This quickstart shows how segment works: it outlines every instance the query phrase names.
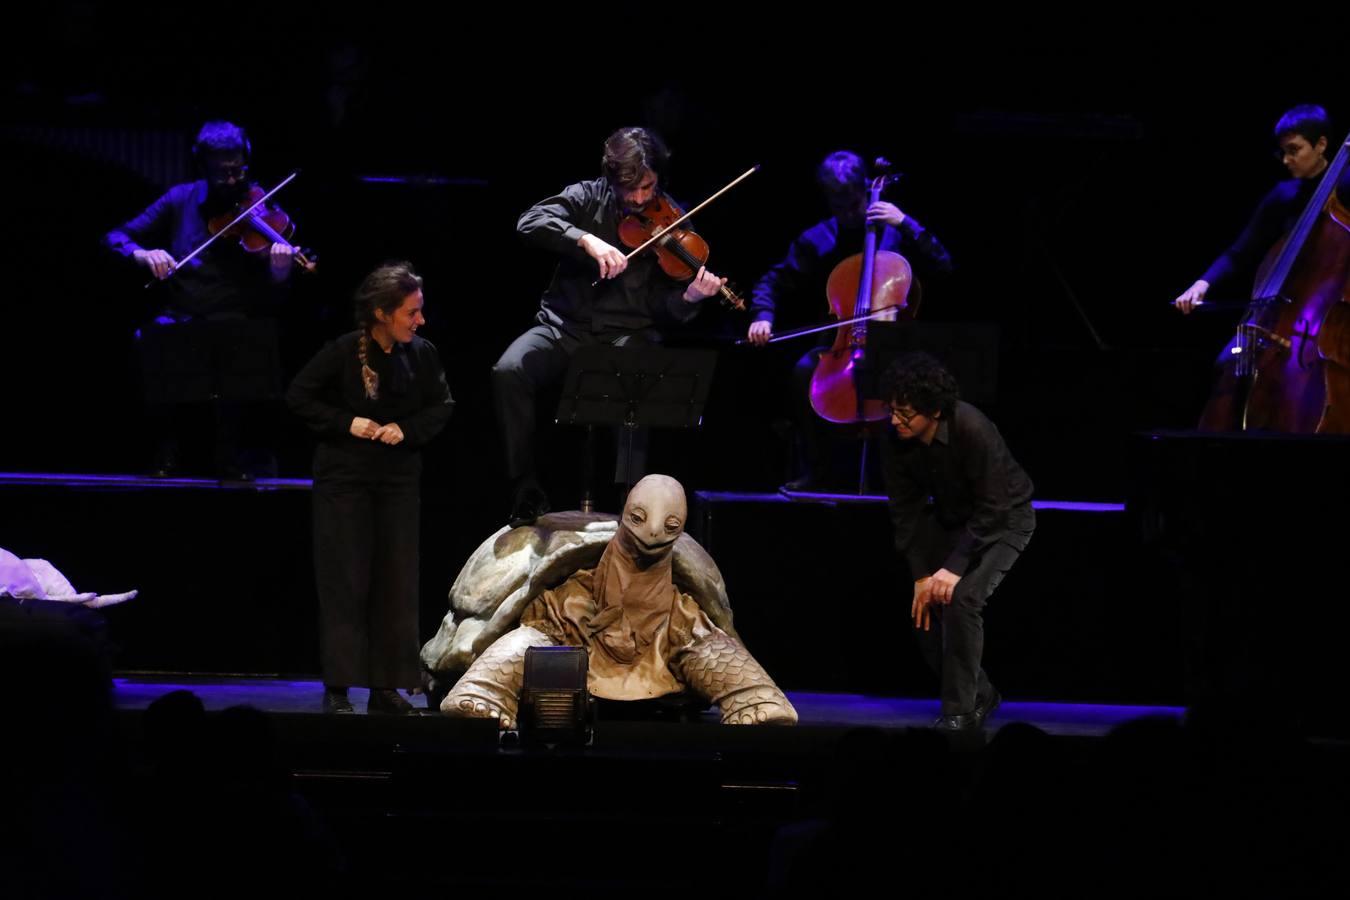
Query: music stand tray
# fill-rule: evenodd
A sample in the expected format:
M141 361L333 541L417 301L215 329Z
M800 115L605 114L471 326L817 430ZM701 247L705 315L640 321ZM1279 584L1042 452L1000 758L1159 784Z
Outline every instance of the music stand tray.
M588 509L593 493L593 429L597 424L625 428L626 437L625 478L631 478L633 432L639 427L696 428L701 424L716 362L716 351L695 349L671 349L646 345L630 348L602 344L580 347L572 357L565 379L556 415L557 424L587 425L586 471L582 510Z

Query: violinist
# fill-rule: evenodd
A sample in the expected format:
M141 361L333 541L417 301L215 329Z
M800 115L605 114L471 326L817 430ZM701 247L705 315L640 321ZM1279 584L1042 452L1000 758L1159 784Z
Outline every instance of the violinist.
M832 216L807 229L795 239L784 258L768 270L755 286L751 303L752 320L747 336L751 343L763 347L773 336L780 303L786 301L800 311L813 304L822 311L826 310L826 280L839 262L862 249L865 226L882 228L877 249L897 252L907 257L921 281L950 274L953 265L947 251L934 234L892 203L883 200L869 206L867 168L861 157L849 151L837 151L826 157L817 170L817 179ZM809 386L823 348L817 347L802 355L794 370L792 412L799 443L797 477L782 487L787 492L810 491L825 487L826 449L829 426L810 407ZM807 324L799 311L796 324ZM832 333L824 332L827 343Z
M1234 279L1251 278L1262 259L1276 241L1289 231L1306 204L1328 166L1327 152L1332 136L1331 121L1325 109L1315 105L1299 105L1285 112L1275 125L1275 139L1278 146L1277 155L1291 177L1276 184L1259 203L1247 225L1235 242L1216 259L1202 276L1172 302L1184 315L1205 303L1212 284L1230 287ZM1343 204L1350 204L1350 168L1343 175L1336 191Z
M280 376L274 309L283 298L292 270L294 249L289 243L274 243L261 259L243 252L236 241L218 240L179 269L179 263L210 238L210 222L233 211L251 186L248 176L251 146L244 130L233 124L217 120L203 125L192 148L201 179L173 186L145 210L104 237L107 247L147 270L156 282L158 315L137 333L147 410L155 436L155 452L150 474L161 477L176 475L180 467L180 440L190 407L210 400L215 424L215 469L220 478L235 479L273 473L275 463L270 450L255 447L253 457L245 454L243 428L265 417L259 407L280 395Z
M601 177L572 184L523 212L516 228L527 243L558 255L558 266L542 297L536 323L510 344L491 370L497 416L505 447L505 464L512 491L511 526L526 524L550 510L549 499L538 481L533 444L536 418L535 398L540 389L563 378L573 353L582 346L602 343L626 348L662 343L660 325L692 320L702 301L718 294L727 281L700 267L689 282L676 281L661 270L654 253L637 254L629 261L620 246L619 225L625 216L640 211L660 195L669 155L660 137L644 128L629 127L616 130L604 143ZM635 439L632 473L623 472L624 455L619 453L614 482L631 484L642 472L645 446Z

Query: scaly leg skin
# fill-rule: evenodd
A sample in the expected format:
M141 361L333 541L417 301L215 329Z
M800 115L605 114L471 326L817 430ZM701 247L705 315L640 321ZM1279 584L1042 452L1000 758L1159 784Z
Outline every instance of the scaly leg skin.
M797 724L798 716L791 703L742 644L719 630L706 638L696 641L673 662L677 676L693 690L719 705L722 724Z
M525 653L530 646L551 646L556 643L543 633L529 626L521 626L499 638L473 663L442 701L440 709L443 714L461 717L498 718L502 730L515 730L518 710L518 700L523 681Z

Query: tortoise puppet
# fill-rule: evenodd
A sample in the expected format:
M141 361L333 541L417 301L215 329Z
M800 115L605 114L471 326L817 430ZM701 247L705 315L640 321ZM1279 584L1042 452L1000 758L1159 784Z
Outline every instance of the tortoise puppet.
M501 635L481 652L441 703L441 711L449 715L498 718L506 730L514 727L528 646L572 645L586 648L589 660L588 689L596 697L615 700L649 699L689 691L719 705L722 724L797 723L794 707L731 631L729 610L699 599L675 585L676 544L681 543L684 557L702 558L715 571L710 558L689 538L682 538L688 510L684 490L677 480L663 475L648 475L632 488L613 537L605 544L595 568L575 570L563 583L541 592L522 610L517 627ZM434 639L422 653L425 662L446 645ZM695 590L701 596L720 592L720 574L715 580L718 591Z

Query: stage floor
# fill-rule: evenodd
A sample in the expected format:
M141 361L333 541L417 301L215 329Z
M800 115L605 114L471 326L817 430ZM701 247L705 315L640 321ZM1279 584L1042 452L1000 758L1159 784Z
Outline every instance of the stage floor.
M321 684L316 681L231 677L126 675L115 679L113 701L118 710L144 709L158 697L180 688L198 694L207 710L219 710L245 704L272 713L320 715ZM852 694L788 692L804 726L831 728L870 727L897 729L930 726L938 714L938 701ZM1107 705L1014 701L1006 699L986 728L992 734L1004 725L1016 722L1029 723L1053 735L1100 737L1121 723L1145 716L1179 717L1185 711L1179 707ZM367 691L355 687L349 693L355 708L364 715ZM695 727L717 724L717 714L710 710ZM417 695L411 701L425 713L426 696Z

